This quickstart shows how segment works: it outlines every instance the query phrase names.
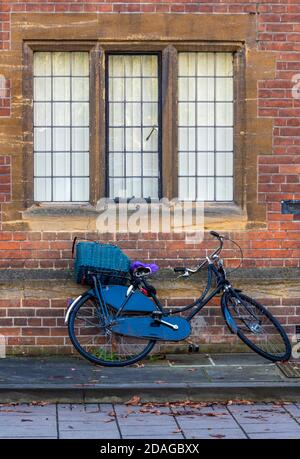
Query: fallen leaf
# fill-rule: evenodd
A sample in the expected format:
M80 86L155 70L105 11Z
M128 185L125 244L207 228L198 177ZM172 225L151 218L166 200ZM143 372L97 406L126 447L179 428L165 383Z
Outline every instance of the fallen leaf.
M128 405L136 406L141 404L140 403L141 397L140 397L136 395L134 396L128 401L123 404Z

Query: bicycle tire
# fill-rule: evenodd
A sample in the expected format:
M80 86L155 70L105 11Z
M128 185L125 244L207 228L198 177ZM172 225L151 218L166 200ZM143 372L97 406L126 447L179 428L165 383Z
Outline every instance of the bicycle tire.
M234 331L241 340L256 353L273 362L280 361L287 361L291 355L291 345L288 336L280 323L265 307L255 300L242 293L232 290L224 293L222 296L221 303L221 307L224 318L230 330L232 331L232 325L226 316L225 308L227 311L227 315L229 312L232 321L234 321L238 329ZM247 331L251 336L251 334L256 337L260 334L251 330L252 326L248 324L245 318L241 319L242 316L238 317L233 315L234 308L232 304L232 299L238 300L245 303L240 303L247 312L248 312L249 316L247 320L254 320L254 314L259 314L266 319L267 319L277 333L277 337L280 337L280 341L282 346L282 352L279 353L267 351L261 347L255 341L253 341L248 337L243 329ZM255 308L250 314L249 310L245 306L246 301L249 307ZM241 325L237 324L237 320L240 320ZM259 323L258 327L264 328Z
M92 303L98 303L97 297L89 292L86 292L78 302L70 314L68 322L68 331L71 342L80 355L92 363L103 366L112 367L120 367L133 364L145 358L152 350L156 342L155 340L136 340L142 342L141 349L137 354L128 356L128 358L124 358L121 360L117 360L116 353L107 354L102 352L101 356L93 354L84 349L77 336L76 337L75 326L76 317L78 317L78 313L83 307L91 308L91 305L87 305L88 301L92 301ZM93 327L97 327L104 333L115 337L114 340L133 340L130 338L121 336L109 331L103 322L101 325L92 324ZM96 318L101 320L99 308ZM84 334L80 336L87 337ZM133 344L129 345L133 347ZM114 354L114 358L111 357ZM100 338L99 334L98 338Z

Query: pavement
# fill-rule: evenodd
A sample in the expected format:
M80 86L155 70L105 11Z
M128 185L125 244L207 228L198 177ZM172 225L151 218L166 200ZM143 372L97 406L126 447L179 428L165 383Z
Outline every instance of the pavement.
M144 440L155 439L171 439L179 441L186 439L300 439L300 404L293 403L285 404L260 403L252 404L176 404L163 405L151 404L145 405L103 404L49 404L33 405L21 404L16 406L0 405L0 438L27 439L136 439Z
M300 402L300 370L298 362L292 362L279 367L255 354L209 354L195 353L186 355L168 355L165 359L152 358L140 364L121 368L108 368L93 365L81 358L64 356L58 357L11 357L0 359L0 403L25 403L36 402L59 403L86 403L119 404L125 403L134 397L143 403L148 402L206 401L215 402L238 401L242 400L270 402L280 401L293 402Z

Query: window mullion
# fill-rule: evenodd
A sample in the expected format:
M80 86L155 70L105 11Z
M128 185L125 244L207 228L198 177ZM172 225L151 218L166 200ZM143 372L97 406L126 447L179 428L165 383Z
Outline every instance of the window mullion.
M177 64L178 54L176 49L173 45L169 45L162 51L162 164L161 168L162 180L162 196L171 199L178 196L178 176L177 131Z

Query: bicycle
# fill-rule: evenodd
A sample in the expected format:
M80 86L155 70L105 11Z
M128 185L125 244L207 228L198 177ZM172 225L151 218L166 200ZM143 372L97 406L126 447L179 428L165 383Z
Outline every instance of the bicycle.
M71 342L79 353L89 361L103 366L118 367L133 364L143 359L151 352L157 341L184 341L191 333L191 321L213 297L221 293L221 310L225 321L231 333L237 335L247 346L260 355L271 361L287 361L291 354L291 344L285 331L276 318L260 303L244 294L241 290L233 287L227 277L223 262L219 257L225 240L231 240L242 251L239 245L234 241L213 231L209 233L219 241L219 246L200 264L195 268L179 267L173 269L180 277L188 278L207 266L207 284L202 293L196 301L181 308L180 313L190 311L187 317L179 316L177 312L163 306L157 297L155 288L148 282L147 277L152 271L146 266L140 266L130 273L128 279L129 285L103 285L97 272L89 271L94 286L70 303L65 317ZM215 287L211 292L213 276L215 280Z

